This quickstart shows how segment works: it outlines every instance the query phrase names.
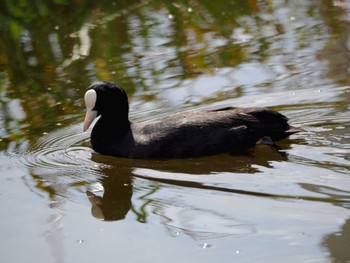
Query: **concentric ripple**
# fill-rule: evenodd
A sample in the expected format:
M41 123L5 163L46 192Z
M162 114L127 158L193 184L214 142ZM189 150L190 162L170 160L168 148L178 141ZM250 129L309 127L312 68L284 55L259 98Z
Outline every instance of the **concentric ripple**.
M30 144L11 154L11 159L21 166L27 168L30 174L36 179L47 182L62 185L83 184L92 180L96 180L99 175L99 165L91 160L91 155L92 151L89 145L88 140L89 133L81 133L81 125L71 125L44 135L34 143Z

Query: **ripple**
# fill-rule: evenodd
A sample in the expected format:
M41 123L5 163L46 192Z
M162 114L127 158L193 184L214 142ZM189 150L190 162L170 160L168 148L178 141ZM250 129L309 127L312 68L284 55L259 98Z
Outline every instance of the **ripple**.
M65 177L76 180L88 180L92 178L96 179L96 173L98 173L98 166L95 162L91 161L91 156L92 150L87 144L89 133L81 133L81 125L71 125L44 135L35 142L19 149L18 151L14 152L10 155L10 159L15 162L20 166L27 168L31 174L47 179L51 175Z

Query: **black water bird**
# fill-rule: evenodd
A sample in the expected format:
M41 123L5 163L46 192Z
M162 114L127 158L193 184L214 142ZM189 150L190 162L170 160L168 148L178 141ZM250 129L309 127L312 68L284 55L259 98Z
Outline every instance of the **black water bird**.
M100 116L91 133L91 141L93 149L100 154L122 157L135 158L181 158L215 154L225 152L239 152L254 146L258 140L264 137L269 137L274 141L283 139L294 133L303 130L289 125L287 117L278 112L264 108L244 108L228 107L206 110L191 110L173 114L155 119L139 122L129 122L129 111L128 97L124 89L112 82L97 82L89 86L85 94L85 103L87 111L84 122L84 131L86 131L96 117Z

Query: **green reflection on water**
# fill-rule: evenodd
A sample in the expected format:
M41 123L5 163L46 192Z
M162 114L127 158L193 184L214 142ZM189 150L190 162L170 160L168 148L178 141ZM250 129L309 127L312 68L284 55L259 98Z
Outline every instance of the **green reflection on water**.
M97 2L85 1L6 1L0 2L0 13L1 23L0 41L1 45L0 56L2 87L8 98L19 98L26 115L24 127L31 125L30 136L55 129L55 123L60 123L65 119L70 118L77 122L81 104L81 97L84 90L91 82L100 79L116 80L131 93L138 89L149 90L158 85L168 87L181 85L182 81L203 74L210 74L217 68L234 67L245 61L263 61L267 56L274 39L288 30L278 23L274 23L273 18L265 18L259 14L272 15L273 6L255 1L177 1L148 1L101 1ZM315 12L310 11L320 8L329 14L330 27L337 31L339 27L333 5L310 1L308 6L310 15L316 16ZM270 28L266 28L266 21L270 22ZM307 43L304 36L301 40Z
M212 70L216 67L236 65L248 57L243 47L234 44L230 37L232 29L236 27L238 17L251 14L257 10L256 2L236 1L228 2L197 1L182 1L175 4L171 1L152 1L147 3L139 1L101 1L97 3L89 1L4 1L0 2L0 40L1 46L0 57L2 89L8 99L17 98L21 100L21 106L26 115L22 128L31 127L28 131L30 137L52 130L57 122L61 123L66 118L78 119L76 110L80 111L82 92L93 81L100 79L116 80L131 93L140 88L147 90L167 79L173 79L172 85L176 85L183 80ZM213 39L226 42L213 49L209 42ZM159 61L159 56L167 56L164 61ZM154 44L154 39L160 42Z
M256 63L265 63L270 67L285 67L291 77L300 74L302 81L296 78L297 85L312 84L316 77L309 73L313 68L305 69L305 59L301 51L315 48L309 36L319 45L325 43L324 49L316 54L319 59L332 65L327 73L329 77L342 84L349 82L346 60L344 54L348 35L342 17L341 1L336 5L331 1L309 1L305 3L286 2L291 6L281 18L276 11L283 3L238 0L234 1L165 1L96 1L19 1L5 0L0 3L0 102L3 128L0 133L2 149L6 149L11 141L33 140L63 125L81 122L83 107L81 98L86 88L95 80L115 80L132 96L138 90L141 94L138 99L144 102L161 101L159 94L162 90L183 86L185 81L201 76L214 76L219 69L234 69L247 62ZM238 87L233 84L220 84L222 89L213 96L205 97L191 103L197 105L223 100L228 97L239 97L244 95L244 84ZM263 81L254 85L259 90L267 90L274 84L270 81ZM308 14L309 18L296 17L298 8ZM307 20L299 25L297 20ZM268 62L273 58L280 62ZM313 21L308 25L308 19ZM326 34L328 39L323 41ZM307 75L302 78L304 71ZM287 22L282 24L284 18Z

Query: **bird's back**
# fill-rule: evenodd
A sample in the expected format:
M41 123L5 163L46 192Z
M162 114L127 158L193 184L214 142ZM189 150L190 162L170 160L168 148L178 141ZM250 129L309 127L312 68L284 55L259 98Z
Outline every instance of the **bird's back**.
M187 157L213 154L221 152L238 151L244 150L253 146L262 136L269 136L274 140L278 140L284 138L293 133L299 131L287 123L288 119L283 115L277 112L263 108L241 108L227 107L211 110L196 110L183 112L152 120L132 124L130 133L128 136L130 157L137 157L141 158L154 157Z

